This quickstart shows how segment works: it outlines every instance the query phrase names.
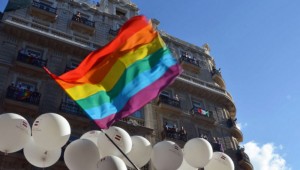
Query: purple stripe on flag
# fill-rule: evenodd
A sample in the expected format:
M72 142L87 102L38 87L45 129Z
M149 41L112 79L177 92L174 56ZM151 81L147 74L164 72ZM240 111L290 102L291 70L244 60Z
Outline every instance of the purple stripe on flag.
M156 98L160 91L166 87L168 85L175 80L176 76L180 74L182 71L179 65L177 64L170 67L165 74L161 77L155 82L143 89L134 96L128 101L123 109L119 112L106 117L102 119L94 120L98 126L104 129L106 129L116 121L128 116L136 111L140 109L149 102L155 98Z

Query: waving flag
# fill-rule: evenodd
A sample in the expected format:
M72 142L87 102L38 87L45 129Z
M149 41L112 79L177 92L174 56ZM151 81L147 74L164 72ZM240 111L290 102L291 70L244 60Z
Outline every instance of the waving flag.
M100 128L107 128L116 121L130 115L141 108L157 96L162 89L172 82L181 71L180 67L176 60L171 55L171 53L157 32L147 20L145 16L137 16L132 18L123 25L115 39L102 48L92 52L85 58L77 68L59 76L53 74L45 68L48 73L87 114L90 118L94 120Z

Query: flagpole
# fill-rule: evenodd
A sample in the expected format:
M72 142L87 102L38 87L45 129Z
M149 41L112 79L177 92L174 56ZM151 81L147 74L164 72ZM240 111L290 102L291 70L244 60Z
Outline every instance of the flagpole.
M131 164L132 166L133 164L133 166L136 170L140 170L127 156L117 145L102 129L99 130L105 134L105 135L109 140L122 154Z

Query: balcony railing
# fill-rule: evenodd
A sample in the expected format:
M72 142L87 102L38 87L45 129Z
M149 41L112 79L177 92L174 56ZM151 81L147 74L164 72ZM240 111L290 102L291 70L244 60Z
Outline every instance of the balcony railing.
M32 4L33 7L46 11L50 13L56 14L57 10L57 8L54 8L49 5L45 4L41 2L33 1Z
M128 124L135 126L143 126L144 128L145 124L145 121L141 119L130 116L128 117L126 117L120 120Z
M21 62L35 66L40 67L46 66L47 62L47 60L44 60L30 55L20 52L18 54L17 60Z
M212 144L211 142L212 149L213 147L213 152L224 152L224 150L222 144L213 142Z
M165 128L163 132L162 133L162 137L163 139L166 138L178 140L186 142L187 140L187 136L186 132L182 130L177 130L176 128L172 128L168 127L170 128Z
M73 21L84 24L84 25L94 28L95 26L95 22L91 21L86 18L78 16L74 14L72 18L72 22Z
M236 123L235 120L234 120L230 118L230 119L227 120L227 127L229 128L236 127Z
M221 72L219 68L218 70L214 68L213 67L212 74L213 75L217 75L221 76Z
M164 103L172 106L177 108L181 108L180 103L181 102L175 99L173 99L167 96L161 95L159 97L159 101L160 103Z
M250 161L250 159L248 155L244 152L244 148L240 148L239 150L238 148L236 155L237 153L237 157L238 161L244 161L250 164L251 165L252 165Z
M199 107L195 107L191 109L189 113L196 118L204 120L207 122L209 122L213 124L215 123L215 120L213 116L213 113L210 111L205 110Z
M230 130L230 131L235 138L240 142L244 141L243 140L243 135L241 131L237 126L235 121L237 120L234 120L231 118L227 120L227 126Z
M195 58L189 57L185 55L181 55L180 60L180 62L184 61L194 65L197 66L199 66L199 63Z
M73 67L67 66L66 67L64 72L67 72L72 70L76 68Z
M194 77L191 76L186 74L182 73L179 77L190 81L194 83L198 84L205 87L206 88L216 91L225 95L231 100L232 100L232 96L225 90L210 83L208 83L198 78Z
M62 102L60 106L60 111L70 114L77 116L81 116L85 117L85 113L84 112L77 104L69 102Z
M117 35L119 30L116 30L110 29L109 32L110 35L115 36Z
M47 38L65 42L67 41L69 43L73 45L77 48L78 47L91 51L92 51L99 48L103 46L105 44L99 44L93 41L91 41L72 35L73 34L63 32L56 29L41 25L37 23L31 21L23 17L18 16L9 14L10 15L5 15L2 21L6 24L18 27L20 26L24 27L28 30L35 33L41 34L47 37Z
M41 94L39 92L33 91L32 91L25 89L18 88L13 85L12 85L8 87L6 95L6 98L22 102L29 103L34 105L38 105L40 101Z

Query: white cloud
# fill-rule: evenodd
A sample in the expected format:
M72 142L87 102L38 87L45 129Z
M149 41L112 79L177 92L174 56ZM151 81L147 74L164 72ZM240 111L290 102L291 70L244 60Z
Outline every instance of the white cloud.
M248 155L253 166L255 170L291 170L291 169L286 163L286 161L283 156L276 152L277 147L275 146L271 143L267 143L261 146L260 146L256 143L254 141L250 141L244 145L245 149L245 151ZM280 145L279 144L279 149L282 150L284 146Z
M236 124L237 128L241 130L243 129L241 128L244 128L248 126L248 124L246 123L240 123L240 122Z

